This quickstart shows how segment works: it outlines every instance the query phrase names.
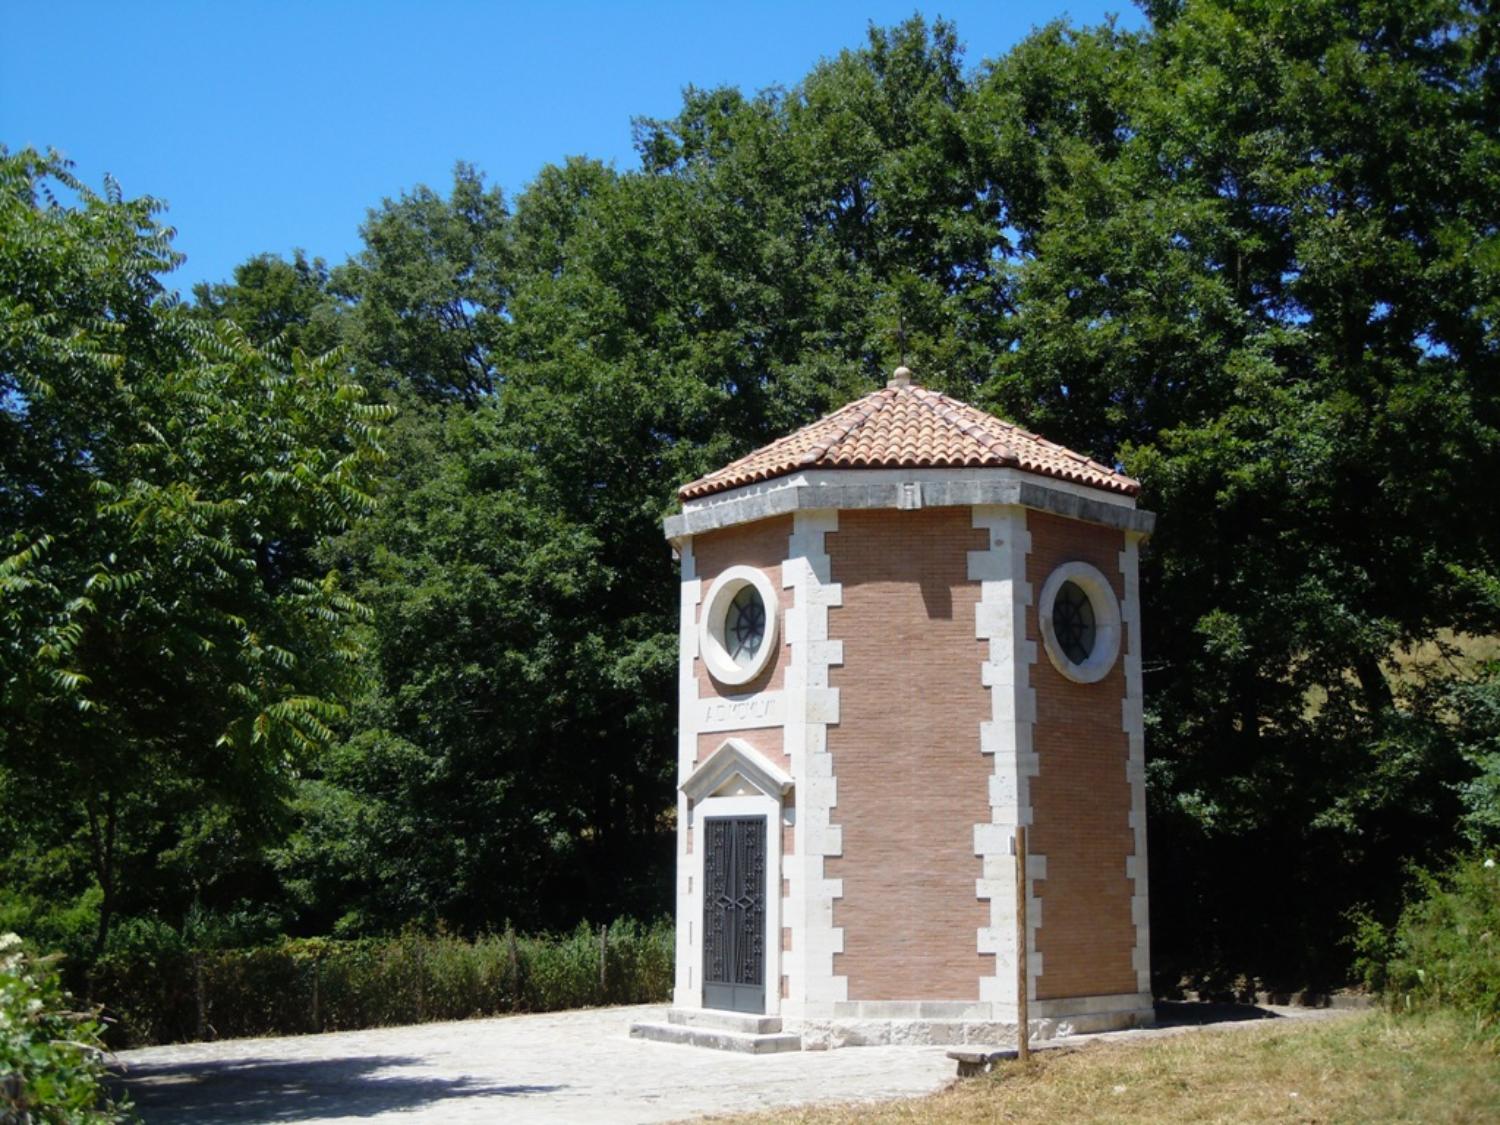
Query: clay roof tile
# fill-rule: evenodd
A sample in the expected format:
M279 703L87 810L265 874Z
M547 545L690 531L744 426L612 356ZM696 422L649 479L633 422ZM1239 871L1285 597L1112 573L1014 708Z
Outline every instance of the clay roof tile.
M1140 484L1123 474L974 407L898 378L888 385L683 487L678 494L687 501L808 468L1011 467L1133 496Z

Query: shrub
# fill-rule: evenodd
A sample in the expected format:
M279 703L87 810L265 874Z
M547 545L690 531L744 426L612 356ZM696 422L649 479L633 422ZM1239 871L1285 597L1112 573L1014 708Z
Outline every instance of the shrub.
M1357 941L1367 982L1382 993L1389 1005L1397 1011L1451 1008L1472 1017L1481 1032L1500 1037L1500 870L1493 859L1470 858L1459 862L1442 875L1418 872L1418 895L1405 909L1395 927L1388 932L1364 919Z
M34 958L26 952L17 934L0 934L0 1122L62 1122L86 1124L135 1120L127 1103L110 1100L102 1084L106 1071L100 1025L90 1013L72 1011L71 997L63 990L55 968L55 958Z
M450 935L410 933L387 939L297 939L249 949L186 951L161 945L127 954L113 953L99 960L91 976L92 995L105 1002L117 1025L113 1037L129 1045L194 1039L324 1031L601 1005L666 1001L671 996L674 942L672 923L618 920L607 931L605 970L601 990L599 932L583 924L567 935L520 936L511 931L467 940Z

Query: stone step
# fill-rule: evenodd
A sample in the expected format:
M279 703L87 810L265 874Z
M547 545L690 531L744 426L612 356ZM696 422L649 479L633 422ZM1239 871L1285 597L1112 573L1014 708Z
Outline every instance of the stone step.
M752 1054L768 1054L801 1050L801 1039L799 1035L787 1033L751 1034L714 1028L673 1023L637 1022L630 1026L630 1037L635 1038Z
M783 1025L780 1017L712 1009L688 1009L674 1008L667 1011L668 1022L676 1025L699 1027L755 1035L775 1034L782 1031Z

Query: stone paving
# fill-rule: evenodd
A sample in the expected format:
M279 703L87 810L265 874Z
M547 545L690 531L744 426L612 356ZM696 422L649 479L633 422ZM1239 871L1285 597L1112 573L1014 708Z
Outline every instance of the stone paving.
M934 1092L954 1079L955 1065L942 1046L871 1047L753 1056L630 1039L626 1030L632 1020L661 1017L659 1007L601 1009L302 1036L163 1046L120 1053L124 1082L147 1125L241 1125L253 1122L335 1123L377 1120L402 1123L531 1122L609 1123L674 1121L712 1114L820 1103L886 1099ZM1256 1011L1307 1019L1332 1014L1301 1009L1245 1010L1214 1015L1205 1008L1186 1017L1191 1024ZM1182 1031L1180 1027L1070 1038L1069 1045L1092 1039L1150 1038Z
M628 1023L661 1013L658 1007L602 1009L303 1036L156 1047L121 1053L127 1087L147 1125L276 1122L325 1123L398 1119L403 1122L609 1123L673 1121L708 1114L815 1102L898 1097L937 1090L953 1077L954 1065L941 1047L894 1047L752 1056L629 1039Z

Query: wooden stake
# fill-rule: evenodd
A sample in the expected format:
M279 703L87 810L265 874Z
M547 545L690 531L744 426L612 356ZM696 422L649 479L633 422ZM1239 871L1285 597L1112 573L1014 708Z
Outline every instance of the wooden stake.
M1028 887L1026 826L1017 826L1015 833L1016 881L1017 985L1018 1059L1023 1062L1029 1061L1029 941L1027 913Z
M607 939L608 927L601 924L600 929L599 969L599 1003L603 1005L606 1001L607 978L606 973L608 944Z
M196 1038L200 1041L206 1040L208 1036L206 1014L206 1008L205 985L201 952L195 950L192 955L192 963L195 985L196 1017Z

